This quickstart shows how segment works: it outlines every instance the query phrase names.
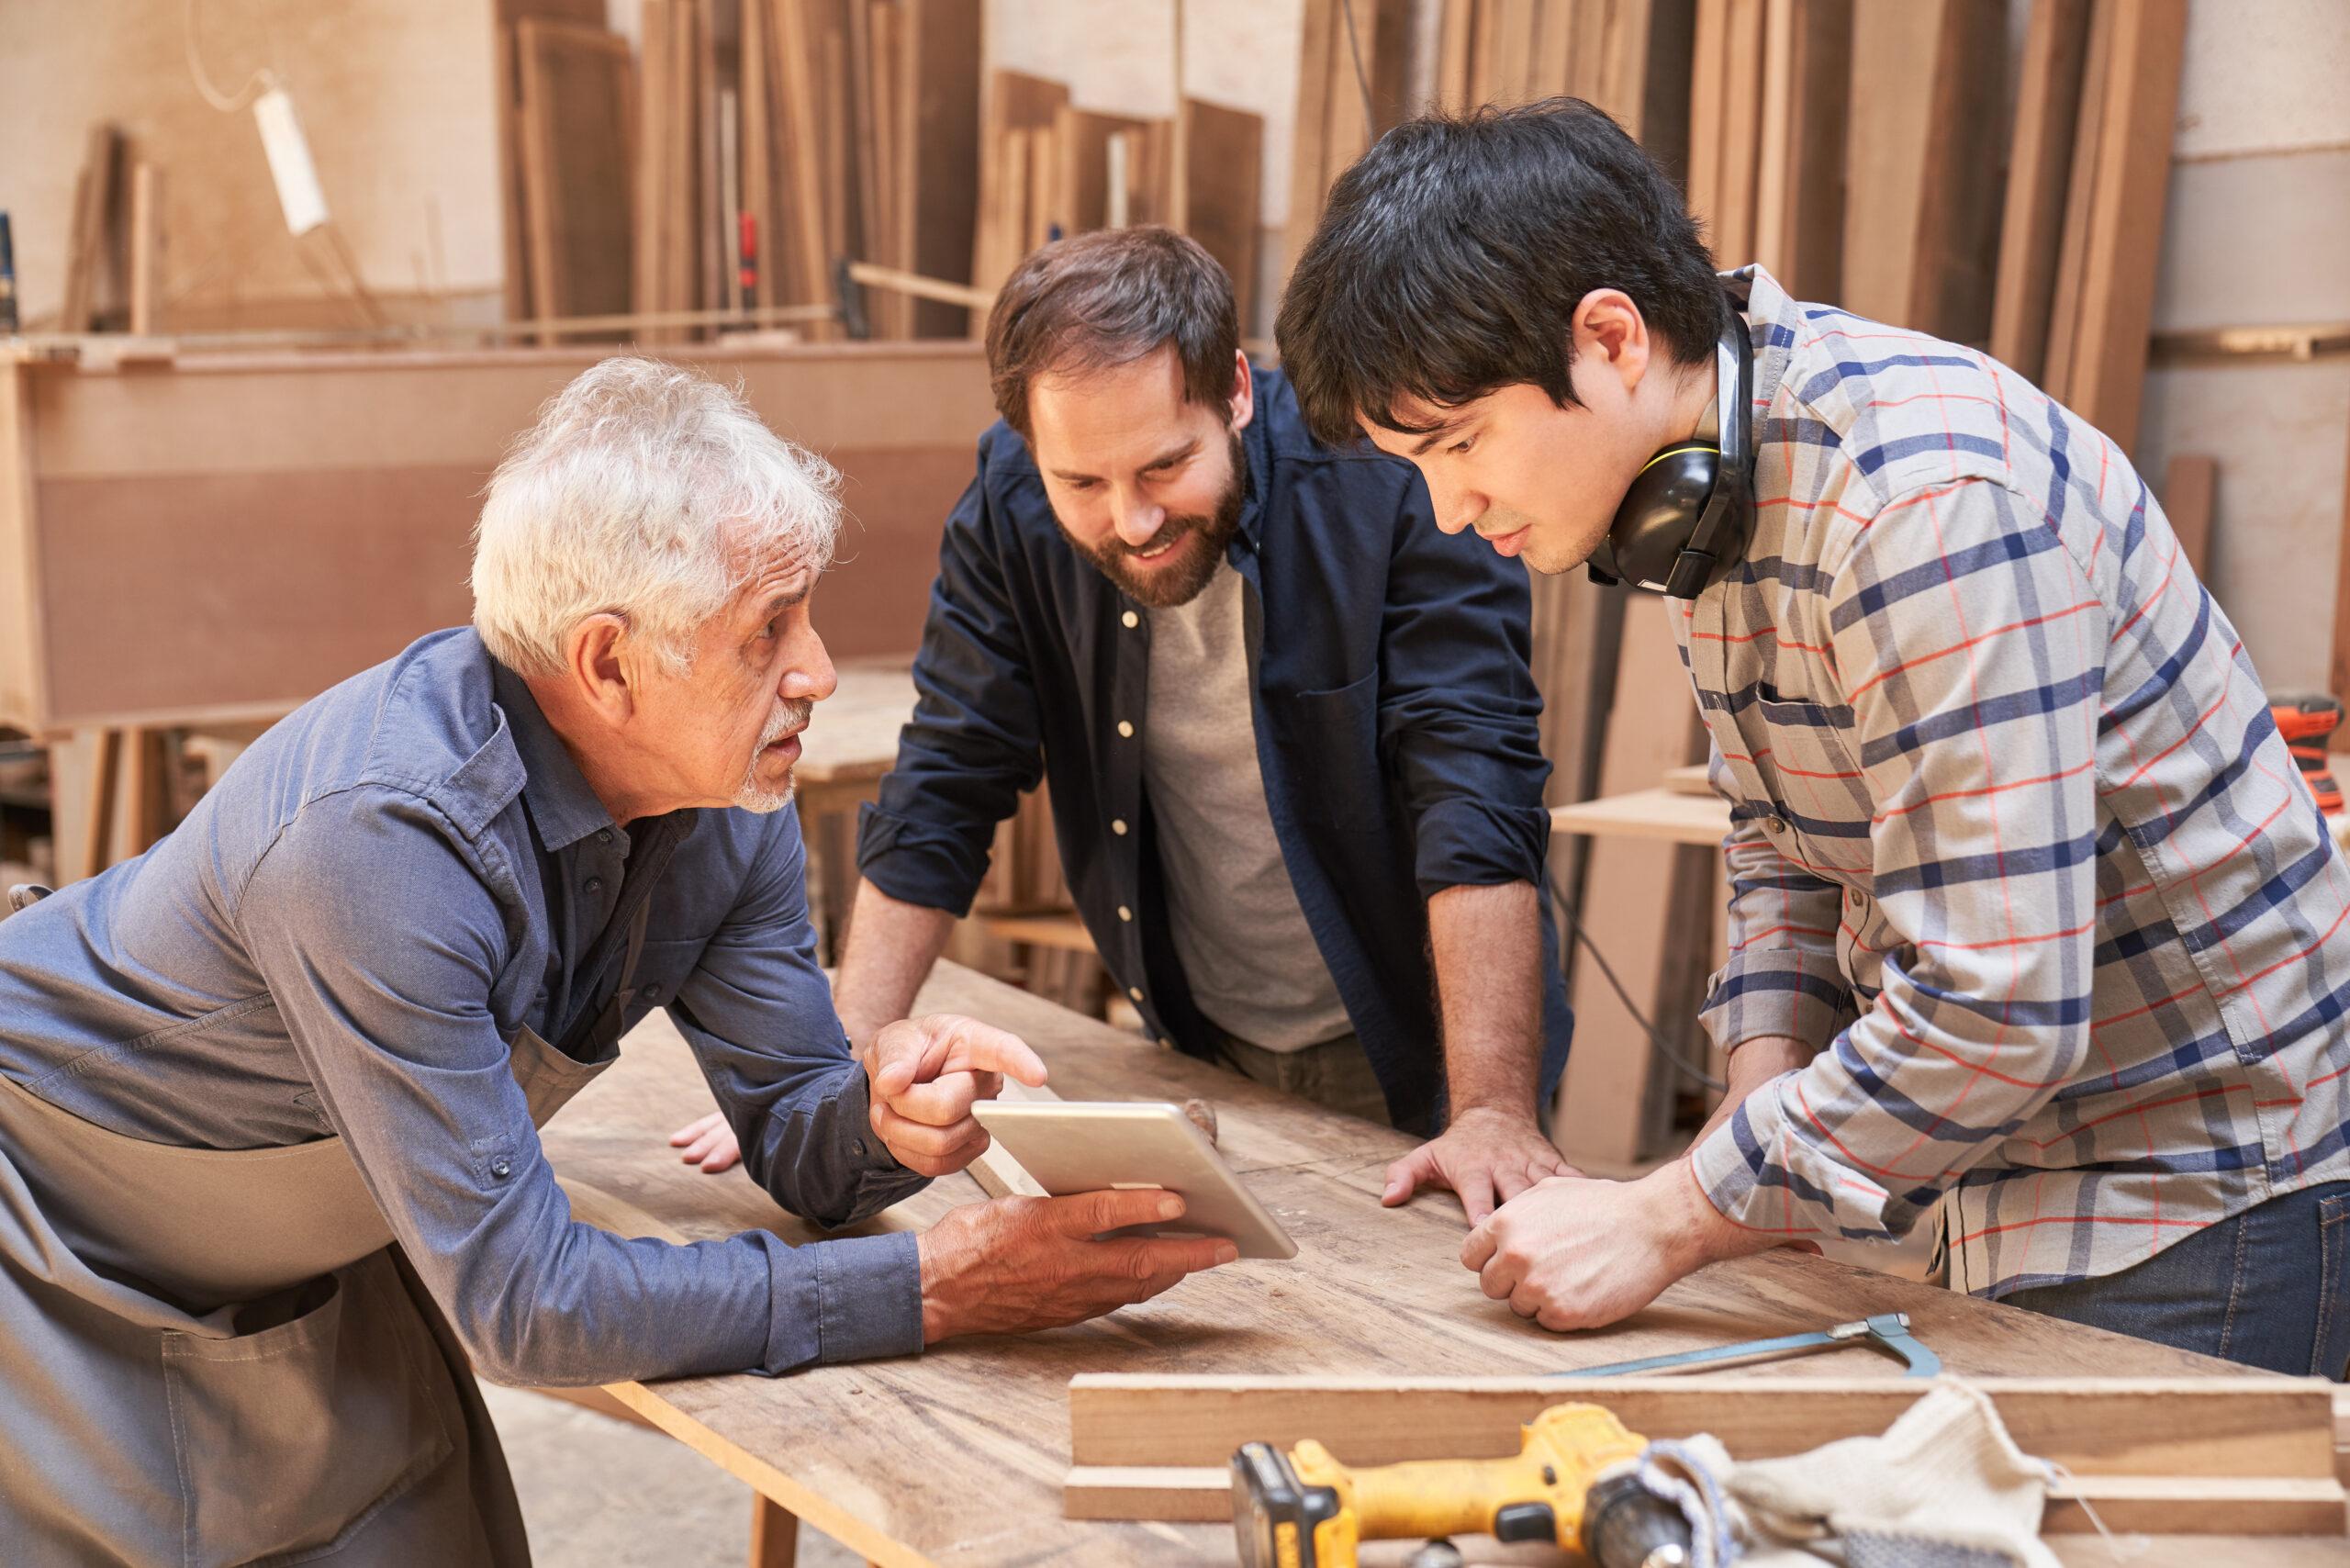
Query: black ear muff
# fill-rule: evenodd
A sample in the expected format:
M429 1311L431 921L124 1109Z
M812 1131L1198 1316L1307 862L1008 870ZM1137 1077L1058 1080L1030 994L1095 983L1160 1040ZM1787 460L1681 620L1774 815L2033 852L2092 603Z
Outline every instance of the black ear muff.
M1751 345L1734 297L1717 350L1717 423L1721 443L1693 440L1670 444L1652 456L1626 492L1607 535L1587 563L1592 580L1606 587L1624 583L1674 598L1694 599L1742 558L1752 522L1751 441L1748 421L1751 416Z
M1694 524L1716 489L1721 454L1710 442L1688 442L1669 446L1652 457L1633 481L1619 508L1606 540L1591 563L1595 580L1603 570L1608 577L1642 586L1666 583L1693 533Z

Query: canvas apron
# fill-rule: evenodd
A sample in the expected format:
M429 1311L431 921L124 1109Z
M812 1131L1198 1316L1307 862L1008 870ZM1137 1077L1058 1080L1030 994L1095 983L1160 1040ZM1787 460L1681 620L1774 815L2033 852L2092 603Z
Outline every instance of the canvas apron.
M463 1350L399 1250L341 1138L239 1152L171 1147L118 1134L58 1108L0 1074L0 1559L12 1565L106 1562L189 1568L254 1562L330 1562L338 1567L528 1563L528 1545L502 1453ZM650 908L643 902L628 924L619 991L554 1047L526 1026L510 1040L510 1066L539 1126L612 1061Z

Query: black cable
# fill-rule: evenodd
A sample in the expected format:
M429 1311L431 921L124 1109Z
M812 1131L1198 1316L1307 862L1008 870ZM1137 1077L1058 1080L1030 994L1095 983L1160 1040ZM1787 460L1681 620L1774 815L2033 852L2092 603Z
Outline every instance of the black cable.
M1596 964L1621 1003L1663 1058L1687 1077L1713 1092L1727 1092L1728 1085L1690 1063L1644 1015L1602 953L1581 926L1572 903L1560 885L1555 872L1546 869L1546 880L1550 897L1572 936Z

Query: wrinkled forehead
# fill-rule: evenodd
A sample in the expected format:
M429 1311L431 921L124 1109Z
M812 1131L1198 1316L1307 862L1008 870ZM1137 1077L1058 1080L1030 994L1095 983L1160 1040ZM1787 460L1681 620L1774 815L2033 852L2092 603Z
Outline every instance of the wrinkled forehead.
M804 594L832 565L837 535L831 532L813 539L781 523L732 520L721 532L732 590L729 602L740 608L754 599L763 603L778 596Z

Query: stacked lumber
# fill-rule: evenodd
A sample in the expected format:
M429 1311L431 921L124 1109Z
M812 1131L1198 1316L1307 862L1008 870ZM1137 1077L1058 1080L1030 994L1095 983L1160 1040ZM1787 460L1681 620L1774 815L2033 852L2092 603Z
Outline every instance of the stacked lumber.
M1173 119L1113 114L1076 106L1065 84L1015 72L997 71L989 84L980 140L977 214L969 273L978 290L991 294L1026 253L1058 237L1107 228L1164 223L1200 241L1231 275L1244 332L1255 304L1258 218L1261 198L1263 122L1256 114L1195 98L1183 98ZM975 310L970 333L983 335L985 319Z
M501 131L508 174L508 316L519 321L635 314L638 339L657 343L837 306L841 265L854 261L956 286L970 278L978 178L979 9L960 0L643 0L636 50L601 26L603 6L589 0L500 0L498 34ZM861 318L878 337L959 336L967 330L962 303L877 291ZM828 336L834 325L818 320L805 330Z
M2065 208L2045 336L2044 388L2128 451L2136 444L2186 33L2186 0L2095 0L2083 57ZM2029 318L2016 330L2030 334Z
M1282 274L1284 280L1317 224L1330 184L1385 131L1404 117L1411 15L1410 0L1306 0L1292 155L1292 187Z

